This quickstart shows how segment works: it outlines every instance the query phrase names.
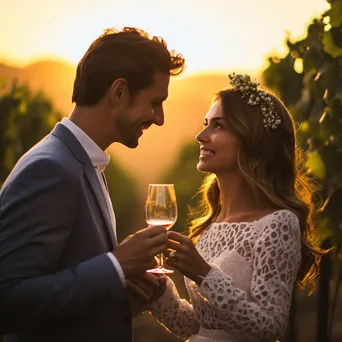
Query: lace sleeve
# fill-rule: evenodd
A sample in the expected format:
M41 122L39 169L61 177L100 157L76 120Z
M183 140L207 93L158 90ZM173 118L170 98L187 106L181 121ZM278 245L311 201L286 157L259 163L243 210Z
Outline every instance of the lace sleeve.
M255 242L253 254L253 272L251 286L251 298L247 298L247 293L241 289L235 288L232 279L215 265L203 281L199 289L200 294L205 298L218 317L222 329L244 341L245 340L251 342L272 341L284 334L286 328L291 301L292 292L301 259L300 229L297 217L289 211L283 211L281 216L273 215L262 221L259 236Z
M158 318L159 323L165 327L169 331L181 338L186 339L192 335L196 334L199 330L199 324L195 317L193 306L185 299L181 299L174 283L169 277L167 280L167 285L165 293L156 301L152 303L147 307L144 308Z

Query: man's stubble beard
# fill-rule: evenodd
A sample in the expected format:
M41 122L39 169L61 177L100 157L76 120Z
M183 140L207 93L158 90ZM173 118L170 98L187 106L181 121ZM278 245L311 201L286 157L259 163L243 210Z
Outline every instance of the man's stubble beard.
M123 114L123 120L118 120L116 123L116 129L118 130L120 138L120 143L124 145L129 148L136 148L138 145L138 139L136 129L137 128L130 125L126 125L125 122L125 114Z

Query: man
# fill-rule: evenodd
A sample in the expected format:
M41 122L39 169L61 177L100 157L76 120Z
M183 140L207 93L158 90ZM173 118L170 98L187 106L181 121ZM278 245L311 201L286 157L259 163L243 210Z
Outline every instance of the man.
M78 65L72 99L76 105L69 118L56 125L52 132L19 160L1 189L0 196L0 333L5 334L4 342L45 341L71 342L131 341L131 314L126 293L127 284L134 285L137 293L141 287L143 293L152 295L150 290L155 280L144 276L144 272L155 265L154 256L166 249L167 238L165 227L144 228L117 246L115 227L115 217L102 172L110 159L104 151L115 141L134 149L143 131L153 124L160 126L164 123L163 102L168 96L169 76L180 74L184 68L184 58L169 51L163 40L133 28L125 28L121 31L110 29L93 42Z

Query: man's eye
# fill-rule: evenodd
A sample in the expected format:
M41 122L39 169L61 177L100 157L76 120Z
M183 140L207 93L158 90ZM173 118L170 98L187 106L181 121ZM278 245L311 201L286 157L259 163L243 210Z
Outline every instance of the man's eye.
M218 128L222 128L222 125L219 123L215 123L215 127Z

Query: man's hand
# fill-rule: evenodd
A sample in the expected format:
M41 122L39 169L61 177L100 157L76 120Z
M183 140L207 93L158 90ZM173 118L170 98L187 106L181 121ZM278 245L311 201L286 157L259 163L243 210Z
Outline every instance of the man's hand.
M154 275L149 273L145 273L138 277L127 280L127 285L128 289L141 299L141 300L145 302L149 302L157 299L165 292L166 286L166 277L163 275Z
M156 260L153 258L158 254L163 253L167 248L167 231L165 227L159 226L154 226L142 230L127 238L113 251L114 256L116 257L121 266L127 280L143 274L148 269L150 269L156 266Z
M154 275L149 273L145 273L138 277L127 280L127 289L132 315L134 316L140 313L146 304L158 299L165 291L167 278L163 275Z

